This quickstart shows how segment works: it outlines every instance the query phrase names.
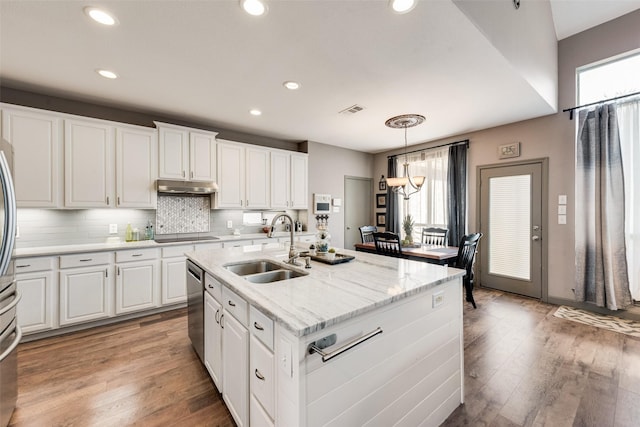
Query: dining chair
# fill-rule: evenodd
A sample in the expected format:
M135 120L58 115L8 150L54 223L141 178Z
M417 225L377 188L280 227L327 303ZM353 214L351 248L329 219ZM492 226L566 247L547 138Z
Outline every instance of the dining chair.
M374 242L373 236L373 232L377 232L377 226L368 225L367 226L363 226L359 227L362 243Z
M402 252L402 249L399 235L394 233L388 232L374 232L373 235L374 240L377 254L401 258L407 258L407 255Z
M445 228L433 227L426 227L422 229L422 243L425 244L448 246L448 236L449 230Z
M466 301L471 303L474 309L476 308L476 304L472 294L474 282L473 265L477 251L477 246L479 241L482 236L482 233L472 233L462 237L458 247L458 255L453 267L466 270L466 274L463 278L463 285L465 289L466 297Z

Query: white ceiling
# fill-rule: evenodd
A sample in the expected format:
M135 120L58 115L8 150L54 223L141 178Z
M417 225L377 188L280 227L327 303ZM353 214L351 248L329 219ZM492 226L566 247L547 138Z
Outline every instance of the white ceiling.
M369 152L378 152L403 146L402 132L384 127L385 119L398 114L417 113L427 116L425 124L409 130L409 145L544 115L555 112L450 0L421 0L412 12L401 16L391 13L386 1L270 1L268 14L259 18L246 15L234 0L202 1L16 1L0 0L0 77L6 86L173 116L222 128L291 141L309 140ZM639 8L640 0L551 0L557 33L560 39ZM120 25L110 28L99 26L84 16L82 9L87 4L103 6L117 16ZM100 67L115 70L121 78L108 81L93 72ZM286 91L281 84L288 79L303 83L297 92ZM337 114L356 103L365 109L354 115ZM255 118L247 113L250 108L261 108L263 115Z

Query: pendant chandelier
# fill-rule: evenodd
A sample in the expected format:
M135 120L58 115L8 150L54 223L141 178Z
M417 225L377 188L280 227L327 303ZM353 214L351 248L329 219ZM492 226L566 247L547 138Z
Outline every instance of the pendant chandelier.
M425 176L417 176L411 177L409 173L409 167L407 153L407 128L416 126L424 122L425 117L417 114L409 114L392 117L385 122L385 126L392 128L404 128L405 156L405 161L403 165L403 176L399 177L388 177L386 180L388 186L395 192L403 196L404 200L408 200L411 195L420 191L425 181Z

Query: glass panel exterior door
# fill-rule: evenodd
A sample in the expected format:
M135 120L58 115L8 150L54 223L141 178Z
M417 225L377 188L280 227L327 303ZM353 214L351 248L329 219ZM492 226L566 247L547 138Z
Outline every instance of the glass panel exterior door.
M480 168L480 226L483 237L480 242L480 285L487 287L537 298L542 297L543 207L542 163L530 163Z

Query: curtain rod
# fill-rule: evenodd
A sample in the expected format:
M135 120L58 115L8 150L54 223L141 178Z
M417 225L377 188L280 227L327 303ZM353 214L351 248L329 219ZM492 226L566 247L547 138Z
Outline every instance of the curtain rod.
M435 146L421 149L417 150L409 151L408 152L394 155L390 155L386 157L389 158L393 158L404 155L405 154L409 154L427 151L433 149L439 148L447 146L461 145L464 144L469 145L469 140L468 139L464 140L450 143L442 144Z
M630 93L632 94L623 95L603 100L587 104L566 109L563 110L563 112L570 112L570 120L573 120L574 112L576 110L603 103L635 96L640 95L640 92Z

